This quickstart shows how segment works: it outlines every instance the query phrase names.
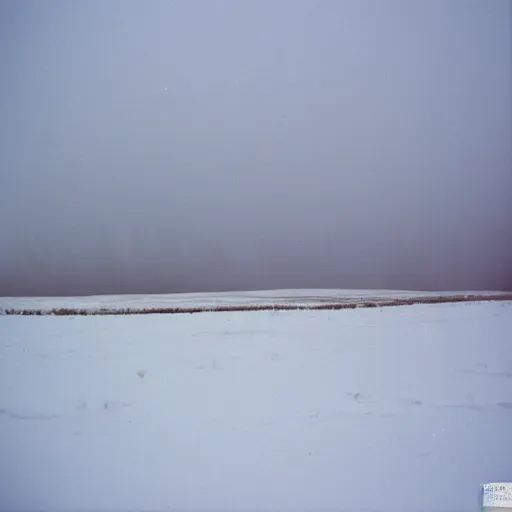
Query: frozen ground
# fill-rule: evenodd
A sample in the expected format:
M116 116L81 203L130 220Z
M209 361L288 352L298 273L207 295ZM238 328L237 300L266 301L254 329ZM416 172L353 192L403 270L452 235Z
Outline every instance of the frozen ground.
M277 290L242 292L165 294L159 295L117 295L73 297L0 297L0 314L10 310L35 310L45 312L60 309L84 310L91 312L106 309L113 311L126 309L133 310L149 310L165 308L173 308L188 309L192 308L205 309L224 307L278 306L282 305L305 306L346 303L359 303L367 301L418 300L428 298L472 296L477 295L483 298L492 296L509 297L512 301L512 293L487 291L445 292L432 292L385 290L345 290L341 289L295 290Z
M61 317L43 316L0 316L0 509L5 510L280 510L322 510L406 512L477 511L480 483L512 480L512 301L327 311L204 313L197 315L152 315Z

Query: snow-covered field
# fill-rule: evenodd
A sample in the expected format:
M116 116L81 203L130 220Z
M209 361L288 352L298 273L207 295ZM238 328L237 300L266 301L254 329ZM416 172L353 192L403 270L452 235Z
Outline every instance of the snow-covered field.
M0 510L236 510L453 511L477 511L480 483L512 480L512 302L484 302L332 311L279 311L207 313L196 315L152 315L63 317L43 316L0 316Z

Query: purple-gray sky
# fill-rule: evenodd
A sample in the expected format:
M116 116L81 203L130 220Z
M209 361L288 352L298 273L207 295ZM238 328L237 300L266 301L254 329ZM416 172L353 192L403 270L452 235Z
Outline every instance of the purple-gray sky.
M31 295L200 291L244 289L320 287L325 288L494 289L512 288L512 8L509 0L265 0L259 1L1 0L0 11L0 295Z

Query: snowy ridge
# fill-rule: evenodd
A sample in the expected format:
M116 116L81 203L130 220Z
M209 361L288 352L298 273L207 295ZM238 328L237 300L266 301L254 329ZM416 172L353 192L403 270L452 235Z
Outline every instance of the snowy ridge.
M139 295L115 295L76 297L0 297L0 314L12 313L25 314L32 312L48 314L59 310L84 314L110 313L187 312L218 310L254 309L331 308L342 307L346 305L384 305L398 303L461 301L466 300L512 300L512 293L491 291L435 292L385 290L350 290L322 289L314 290L279 290L236 292Z

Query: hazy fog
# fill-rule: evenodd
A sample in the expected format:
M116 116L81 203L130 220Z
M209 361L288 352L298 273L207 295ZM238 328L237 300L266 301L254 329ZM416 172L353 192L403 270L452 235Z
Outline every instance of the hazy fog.
M245 289L320 287L336 288L495 289L512 288L512 13L509 0L359 0L349 1L79 0L0 1L0 295L30 295L202 291Z

